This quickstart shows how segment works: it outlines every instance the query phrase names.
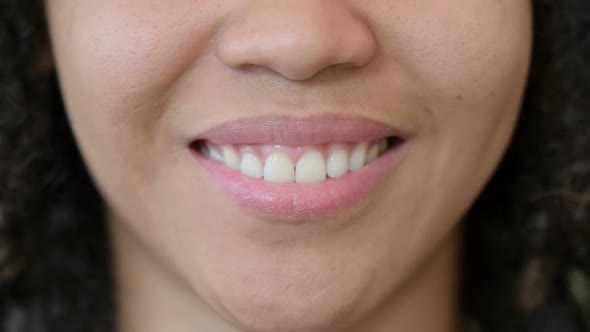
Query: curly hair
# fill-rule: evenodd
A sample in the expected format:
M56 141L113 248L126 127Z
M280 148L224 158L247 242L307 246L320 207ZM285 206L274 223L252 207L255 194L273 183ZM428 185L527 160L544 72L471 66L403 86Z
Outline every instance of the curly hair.
M533 59L529 81L518 125L510 147L492 179L466 216L462 300L464 314L473 324L472 329L487 332L532 331L588 332L590 312L590 90L590 0L533 0L535 23ZM108 236L104 219L104 205L82 161L65 114L55 72L44 65L49 45L42 2L37 0L0 0L0 332L34 332L115 331L115 306Z
M1 0L0 6L0 331L20 332L63 331L113 331L113 301L107 237L103 217L102 203L83 165L64 112L55 74L45 68L39 59L46 58L48 42L42 1Z

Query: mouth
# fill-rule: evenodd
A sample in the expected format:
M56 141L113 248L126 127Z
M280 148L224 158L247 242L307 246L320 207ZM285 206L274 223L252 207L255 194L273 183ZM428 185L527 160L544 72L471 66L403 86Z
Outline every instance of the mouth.
M336 213L351 207L365 199L394 167L401 151L409 135L401 131L371 120L354 118L317 117L303 119L266 117L268 118L239 120L213 128L190 140L189 148L197 160L209 173L214 185L220 187L232 196L241 208L280 220L305 220Z

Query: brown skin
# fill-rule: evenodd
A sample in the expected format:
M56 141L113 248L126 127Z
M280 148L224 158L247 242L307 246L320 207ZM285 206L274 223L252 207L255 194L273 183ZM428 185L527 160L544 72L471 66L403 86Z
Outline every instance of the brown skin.
M434 0L336 0L193 1L46 0L55 60L69 117L84 158L108 206L117 266L121 331L230 331L238 328L250 331L446 331L456 329L456 284L460 220L492 174L508 144L517 118L530 60L531 38L531 10L529 0ZM300 227L261 218L244 211L217 189L186 149L187 138L220 123L239 118L264 115L309 116L328 113L350 116L360 116L403 128L413 134L396 169L391 171L363 205Z

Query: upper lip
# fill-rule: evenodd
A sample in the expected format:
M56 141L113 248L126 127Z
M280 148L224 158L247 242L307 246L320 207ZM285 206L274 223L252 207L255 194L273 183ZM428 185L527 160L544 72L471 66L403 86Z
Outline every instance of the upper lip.
M348 117L329 115L319 115L304 118L281 116L268 116L253 118L246 118L230 121L216 126L201 133L192 139L192 141L206 140L218 145L231 144L265 144L288 145L313 145L346 142L366 142L388 137L398 137L402 139L408 138L409 134L401 129L390 126L374 120L358 117Z

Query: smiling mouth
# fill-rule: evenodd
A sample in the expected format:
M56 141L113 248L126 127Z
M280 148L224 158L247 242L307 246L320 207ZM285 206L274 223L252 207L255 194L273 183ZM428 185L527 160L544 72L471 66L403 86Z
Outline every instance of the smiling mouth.
M275 117L234 121L206 131L190 140L188 147L204 170L208 172L207 181L228 193L242 208L273 217L273 219L304 220L341 211L363 201L367 203L366 198L394 168L409 136L401 131L371 120L356 118L325 117L300 119Z
M214 161L246 176L272 183L317 183L342 177L350 172L355 172L384 155L388 150L393 149L402 144L403 140L398 137L392 136L376 140L357 143L336 143L306 146L296 146L265 144L232 144L218 145L206 140L198 140L192 144L191 148L205 158Z

